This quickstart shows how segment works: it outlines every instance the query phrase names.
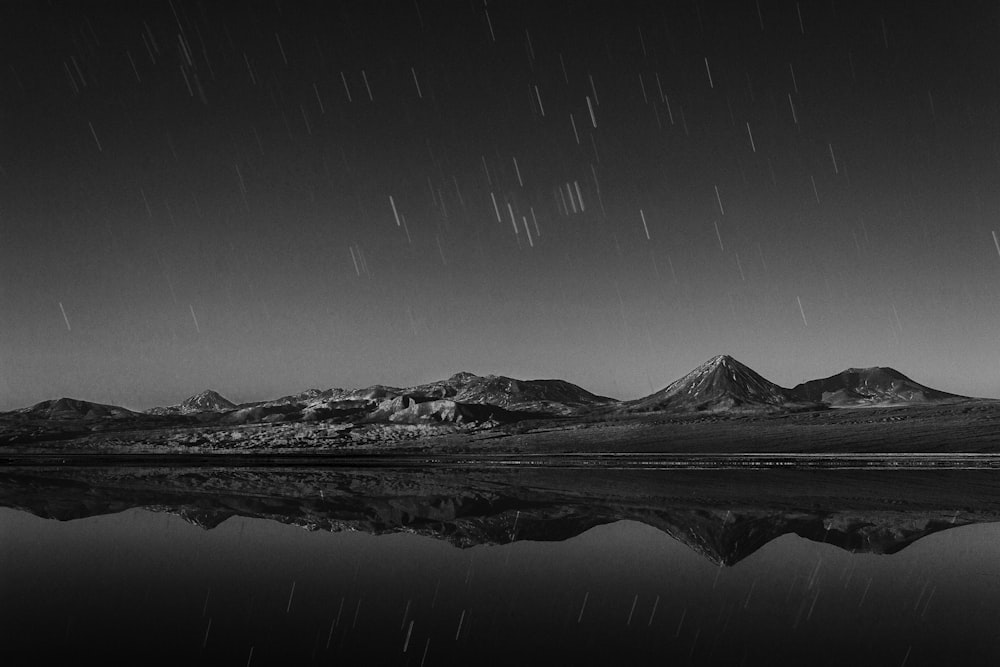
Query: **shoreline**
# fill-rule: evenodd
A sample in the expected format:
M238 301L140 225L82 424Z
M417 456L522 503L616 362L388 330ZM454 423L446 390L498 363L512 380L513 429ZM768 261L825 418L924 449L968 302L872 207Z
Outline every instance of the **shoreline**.
M609 452L526 454L358 454L274 453L257 452L242 454L200 454L10 453L0 455L0 467L107 467L111 466L194 467L275 467L392 468L436 467L445 468L582 468L666 470L798 469L908 470L913 469L1000 469L1000 453L934 453L914 452L892 453L716 453L663 454Z

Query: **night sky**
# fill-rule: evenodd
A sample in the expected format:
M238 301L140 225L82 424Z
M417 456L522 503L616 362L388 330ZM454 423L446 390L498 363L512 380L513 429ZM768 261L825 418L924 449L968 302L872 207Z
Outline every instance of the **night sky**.
M4 2L0 21L0 410L64 396L141 408L173 403L210 386L236 402L271 398L305 389L427 382L462 370L526 378L561 378L618 399L654 392L715 354L728 353L784 387L856 366L889 365L932 387L963 394L1000 397L1000 9L996 2L505 2L316 2L225 3L165 0L158 2Z

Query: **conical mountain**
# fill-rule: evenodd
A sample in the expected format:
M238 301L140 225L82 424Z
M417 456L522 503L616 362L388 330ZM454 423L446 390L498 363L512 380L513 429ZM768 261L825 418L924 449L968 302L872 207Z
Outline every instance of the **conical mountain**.
M220 412L234 409L238 406L213 390L209 389L188 398L183 401L180 405L181 412L188 413L209 411Z
M156 407L145 411L150 414L161 415L189 415L207 412L226 412L234 409L238 406L213 390L209 389L187 398L179 404L165 407Z
M717 355L658 392L627 404L630 411L664 411L687 412L710 411L773 411L794 408L794 400L787 390L771 382L729 355Z
M870 367L868 368L850 368L830 377L808 381L795 386L790 392L795 399L806 401L820 401L833 406L868 405L884 405L954 401L967 399L965 397L933 389L918 383L894 369L887 367Z

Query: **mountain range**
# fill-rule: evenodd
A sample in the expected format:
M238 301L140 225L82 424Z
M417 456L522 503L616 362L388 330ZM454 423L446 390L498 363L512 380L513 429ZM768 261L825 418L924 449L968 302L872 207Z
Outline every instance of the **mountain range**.
M830 377L808 381L791 388L780 387L729 355L717 355L652 395L627 402L594 394L574 384L558 379L525 380L493 375L481 376L468 372L459 372L446 379L404 388L379 385L356 389L312 389L268 401L236 404L210 389L168 407L158 407L139 413L121 407L63 398L0 414L4 422L89 422L156 419L181 424L215 423L232 424L280 422L331 422L415 424L456 423L496 424L543 417L582 418L595 415L607 417L639 413L696 414L730 414L796 412L834 408L887 406L957 402L970 399L924 386L888 367L851 368Z
M661 390L649 396L624 403L629 409L644 411L700 412L789 411L843 407L881 406L958 401L968 398L929 388L916 382L894 369L886 367L851 368L830 377L807 381L788 390L768 380L731 356L719 354Z

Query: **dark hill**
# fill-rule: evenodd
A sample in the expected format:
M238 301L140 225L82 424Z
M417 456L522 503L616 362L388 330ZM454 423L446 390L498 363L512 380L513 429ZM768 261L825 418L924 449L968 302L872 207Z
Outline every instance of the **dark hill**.
M64 397L59 399L43 401L30 407L17 411L32 419L87 420L133 417L139 414L119 406L102 404Z
M872 367L868 368L851 368L826 378L813 380L800 384L789 391L795 400L823 402L833 406L876 405L887 405L954 401L967 399L965 397L932 389L916 382L894 369L886 367Z
M549 412L568 414L582 411L590 407L614 403L614 399L596 395L574 384L561 380L546 379L538 380L522 380L496 375L480 376L467 372L459 372L447 379L407 389L406 393L435 399L448 398L458 402L470 404L486 404L508 409L537 412Z

